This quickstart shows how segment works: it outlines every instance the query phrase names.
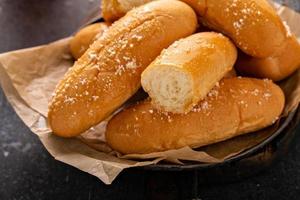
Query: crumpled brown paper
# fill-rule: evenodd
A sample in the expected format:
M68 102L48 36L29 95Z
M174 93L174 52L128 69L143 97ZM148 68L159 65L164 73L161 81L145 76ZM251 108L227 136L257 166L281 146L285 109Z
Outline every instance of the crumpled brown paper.
M185 147L181 149L143 155L121 155L112 151L105 141L104 134L106 122L101 123L77 138L69 139L60 138L52 134L47 124L47 109L49 101L56 85L68 69L74 64L69 52L69 44L70 38L66 38L47 45L5 53L0 55L0 82L4 92L8 100L19 116L24 122L34 133L38 135L43 144L54 158L95 176L107 184L111 183L123 169L133 167L143 166L157 163L163 160L169 162L179 164L184 164L184 161L190 161L206 163L213 163L220 162L260 143L273 134L276 130L276 125L255 133L245 135L212 145L195 150ZM297 108L300 100L300 70L287 80L281 83L286 95L287 101L284 113L285 116ZM298 36L300 36L300 27L297 25L300 20L300 14L297 13L285 7L277 6L279 12L282 17L290 26L292 31Z

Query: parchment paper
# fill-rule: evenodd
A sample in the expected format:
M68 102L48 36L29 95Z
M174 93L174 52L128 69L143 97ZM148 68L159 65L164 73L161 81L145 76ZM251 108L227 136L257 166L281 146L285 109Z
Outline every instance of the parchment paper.
M56 85L68 69L73 65L73 61L69 51L69 44L70 38L66 38L47 45L0 54L0 80L1 86L8 100L16 112L33 133L37 134L45 147L54 158L93 175L97 177L106 184L111 184L121 171L126 168L155 164L163 160L167 162L182 164L186 161L190 161L206 163L212 163L221 162L228 158L237 154L258 144L267 138L275 132L278 124L261 131L242 136L223 142L205 147L195 150L185 147L181 149L143 155L121 155L113 151L106 145L104 135L106 122L101 123L77 138L69 139L60 138L52 134L47 125L47 109L49 101ZM297 108L300 100L300 69L284 82L280 83L285 92L287 101L283 117ZM276 6L281 16L289 25L292 31L299 37L300 35L300 14L297 13L285 7Z

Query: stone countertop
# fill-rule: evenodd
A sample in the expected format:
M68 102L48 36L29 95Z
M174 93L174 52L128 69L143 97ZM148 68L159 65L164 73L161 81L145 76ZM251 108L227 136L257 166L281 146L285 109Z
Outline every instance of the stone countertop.
M26 199L142 199L191 199L195 193L191 180L193 175L191 172L152 172L136 169L126 171L119 176L112 185L107 186L94 177L53 159L45 149L37 138L23 123L15 113L0 90L0 199L6 200L15 199L21 200ZM89 12L89 11L99 5L99 1L91 0L0 0L0 52L4 52L17 49L34 46L50 42L69 35L74 32ZM220 199L282 199L295 200L300 198L300 155L300 138L296 136L289 153L270 169L254 177L236 183L213 185L200 185L197 189L198 199L209 200ZM156 186L149 190L145 180L150 177Z

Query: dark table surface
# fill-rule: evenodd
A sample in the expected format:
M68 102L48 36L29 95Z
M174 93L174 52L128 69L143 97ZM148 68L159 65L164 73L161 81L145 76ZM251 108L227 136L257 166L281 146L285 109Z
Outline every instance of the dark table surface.
M136 199L189 199L196 198L192 180L194 175L190 172L152 172L140 170L128 170L121 174L112 185L107 186L94 177L53 159L44 148L38 139L23 123L15 113L0 89L0 200L19 199ZM95 0L0 0L0 53L12 50L44 44L69 35L74 32L91 10L99 5L99 1ZM268 170L240 182L226 184L200 185L197 189L198 199L286 199L293 200L300 199L300 155L300 138L296 137L291 147L290 152ZM151 183L151 189L147 185Z

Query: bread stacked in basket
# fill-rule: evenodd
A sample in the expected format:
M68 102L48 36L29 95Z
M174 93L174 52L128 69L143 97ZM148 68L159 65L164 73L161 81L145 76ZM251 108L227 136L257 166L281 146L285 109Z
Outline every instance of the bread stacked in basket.
M54 134L64 137L75 137L103 121L108 120L105 137L108 144L115 150L123 154L140 154L158 152L185 147L196 148L229 139L233 137L259 130L271 125L279 118L285 105L285 98L281 89L273 81L283 80L297 70L300 64L300 46L296 38L289 30L266 0L159 0L155 1L103 0L102 5L103 18L107 21L88 26L77 33L71 42L70 47L74 58L78 59L58 85L49 106L48 121ZM124 105L141 87L149 96L143 100ZM203 32L204 26L207 31Z

